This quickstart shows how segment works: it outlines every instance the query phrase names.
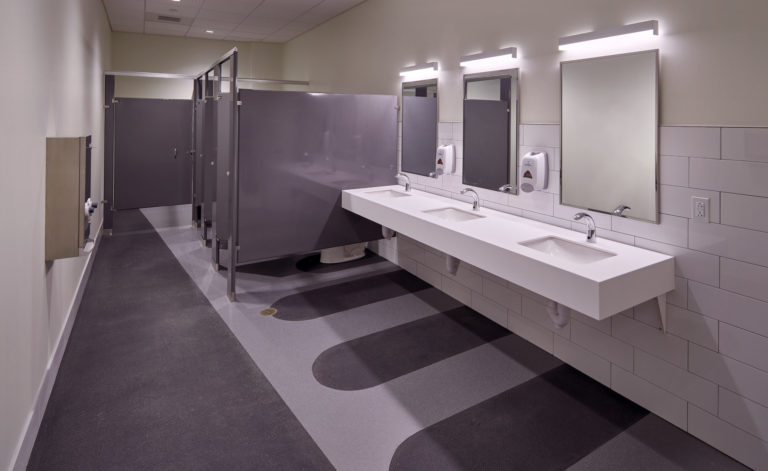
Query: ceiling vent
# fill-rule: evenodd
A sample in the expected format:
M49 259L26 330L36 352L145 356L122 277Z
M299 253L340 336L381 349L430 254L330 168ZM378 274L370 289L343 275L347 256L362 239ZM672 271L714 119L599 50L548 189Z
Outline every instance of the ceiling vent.
M169 22L177 23L181 23L181 19L180 17L176 17L163 15L158 15L157 18L158 21Z
M169 24L185 25L187 26L191 25L195 18L190 18L171 15L155 12L145 12L145 22L151 22Z

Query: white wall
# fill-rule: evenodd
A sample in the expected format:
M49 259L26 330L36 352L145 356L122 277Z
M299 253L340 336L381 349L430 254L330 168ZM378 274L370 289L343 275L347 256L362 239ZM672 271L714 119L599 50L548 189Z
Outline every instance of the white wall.
M456 144L458 158L462 158L461 69L457 66L460 55L509 46L520 47L521 126L519 153L543 149L551 155L551 186L546 190L517 196L478 189L482 205L583 232L584 226L570 220L578 209L559 204L560 139L559 62L583 56L556 52L558 37L648 19L659 19L663 35L658 40L661 58L661 224L657 225L594 213L600 236L676 256L676 290L668 296L668 333L661 333L655 299L600 323L578 314L566 328L557 331L546 315L542 297L464 264L455 277L445 272L442 253L404 237L378 244L380 252L445 292L662 417L755 469L768 469L768 298L768 189L768 91L764 78L768 73L768 58L761 49L768 41L764 20L768 15L768 3L761 0L730 2L692 0L636 2L630 1L483 0L468 2L457 0L370 0L286 45L284 74L311 81L313 90L324 91L400 94L399 67L435 60L441 62L439 144ZM460 173L435 179L411 175L415 188L464 201ZM690 196L710 197L713 222L704 225L690 220Z
M4 0L0 5L0 54L8 71L8 77L0 91L0 139L3 143L0 177L0 199L3 203L2 216L5 226L0 237L0 254L4 267L0 275L0 457L0 470L10 467L33 411L34 405L85 268L86 257L61 260L47 265L44 261L45 163L46 136L70 136L93 135L92 194L97 197L102 197L103 149L103 70L110 60L110 32L100 0L69 0L64 2L41 0ZM101 216L97 213L93 228L100 227Z
M763 0L741 0L737 2L690 0L609 1L601 0L475 0L368 0L348 12L289 42L285 52L285 75L298 80L311 80L313 90L399 94L398 70L405 66L437 60L443 71L440 75L440 120L461 121L461 72L457 64L461 55L509 46L518 46L521 57L521 123L559 123L559 60L577 57L573 53L560 55L557 51L557 39L563 36L651 19L659 19L661 28L661 117L663 125L765 126L768 97L764 84L768 71L763 45L768 44L768 29L764 25L768 12L768 3Z
M215 60L234 47L238 47L239 76L253 78L282 79L283 44L226 41L167 36L135 34L117 32L112 35L112 69L119 71L131 71L188 74L198 74L211 65ZM121 77L116 77L115 90L116 96L128 98L159 98L188 99L192 97L192 80ZM249 88L246 84L241 84L241 88ZM270 88L262 84L261 89Z
M379 241L379 252L453 297L660 416L755 469L768 469L768 250L768 187L768 128L661 127L661 224L653 224L591 212L598 227L597 236L676 256L676 289L667 296L668 333L662 333L655 299L600 322L579 314L564 329L557 329L545 313L545 298L463 263L455 276L446 272L443 253L402 236L389 242ZM579 209L559 204L560 154L560 125L522 125L520 153L545 150L550 157L550 185L546 190L513 195L476 188L483 206L585 233L586 226L571 219ZM467 202L471 199L461 195L461 167L454 174L433 178L411 175L414 188ZM454 144L462 156L462 123L441 122L438 128L440 144ZM691 220L690 199L694 196L710 198L711 223L698 223Z

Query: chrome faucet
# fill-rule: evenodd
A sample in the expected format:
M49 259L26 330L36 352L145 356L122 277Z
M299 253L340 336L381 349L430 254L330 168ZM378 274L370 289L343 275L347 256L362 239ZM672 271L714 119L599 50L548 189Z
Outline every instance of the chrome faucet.
M462 194L471 193L471 194L473 198L473 211L479 211L479 196L476 191L471 188L465 188L459 192Z
M613 215L615 215L621 217L627 217L622 213L626 210L631 210L631 207L622 204L622 205L617 206L613 211Z
M514 191L516 188L514 185L510 184L506 184L499 187L499 191L504 192L510 193Z
M584 212L580 212L575 214L573 219L577 221L583 218L586 218L588 227L587 234L587 242L595 243L597 239L597 232L595 224L593 218L588 214Z
M405 181L405 191L410 193L411 189L411 185L409 177L404 173L400 172L395 175L396 178L403 178Z

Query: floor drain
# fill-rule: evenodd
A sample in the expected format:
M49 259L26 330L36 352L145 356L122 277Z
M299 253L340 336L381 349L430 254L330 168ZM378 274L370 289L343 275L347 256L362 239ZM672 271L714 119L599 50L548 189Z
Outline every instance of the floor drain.
M261 311L260 310L260 315L265 316L272 316L277 313L277 309L273 308L268 308Z

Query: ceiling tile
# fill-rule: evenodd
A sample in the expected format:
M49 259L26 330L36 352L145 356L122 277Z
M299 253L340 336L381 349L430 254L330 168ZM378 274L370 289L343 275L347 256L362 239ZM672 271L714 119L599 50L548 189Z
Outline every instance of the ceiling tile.
M201 8L203 4L203 0L183 0L179 2L175 2L170 0L146 0L146 11L155 12L168 13L176 10L176 13L185 15L186 16L195 16Z
M165 35L184 36L188 31L190 27L186 25L172 24L158 22L146 21L144 28L146 34L156 34Z
M144 0L104 0L103 2L106 9L108 10L112 9L131 10L144 12Z
M222 39L232 32L233 32L233 28L228 29L226 28L206 28L192 25L186 35L194 37L199 37L211 39ZM206 33L207 30L211 30L215 33Z
M277 28L286 24L286 21L284 20L273 19L260 17L259 16L251 15L244 20L241 24L241 26L273 27Z
M234 30L239 24L235 23L219 21L208 20L197 18L192 24L193 27L204 30L209 29L219 31L226 31L228 32Z
M227 39L239 41L260 41L264 39L268 34L248 33L235 31L231 33L227 36Z
M265 0L265 2L254 11L254 14L268 18L291 20L301 15L313 7L319 4L321 0Z
M315 26L311 24L293 22L288 24L279 29L278 33L288 33L290 32L298 34L303 33Z
M113 31L145 32L151 34L185 35L192 37L223 39L230 36L241 40L258 41L264 38L269 42L285 42L365 0L183 0L176 2L169 0L103 0ZM164 22L157 21L158 15L181 18L180 23ZM205 33L206 29L214 30L214 34ZM193 25L190 29L184 25Z
M224 11L201 9L197 15L197 19L211 20L216 21L220 21L230 23L238 24L243 21L246 16L240 13L235 13Z
M221 11L235 13L243 15L249 13L261 4L262 4L264 0L205 0L203 7L204 9Z
M187 37L191 37L207 39L224 39L228 36L228 32L216 32L213 34L205 33L204 30L192 27L187 33Z
M272 26L263 26L245 25L241 25L231 32L233 33L246 34L252 34L265 36L270 34L280 29L280 25Z

